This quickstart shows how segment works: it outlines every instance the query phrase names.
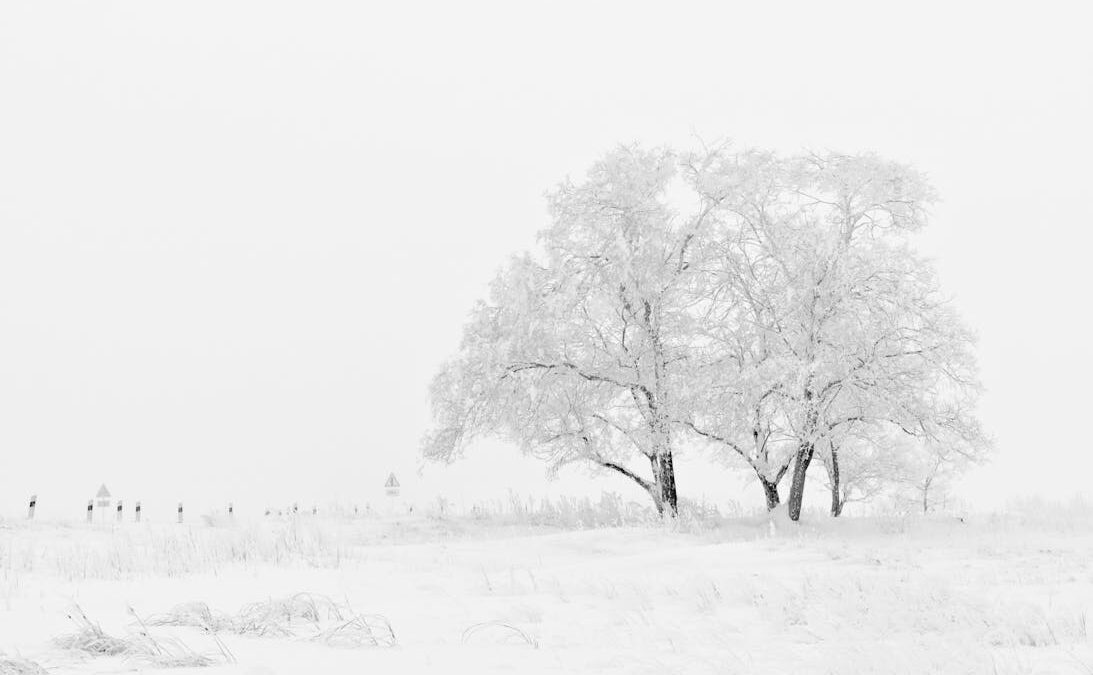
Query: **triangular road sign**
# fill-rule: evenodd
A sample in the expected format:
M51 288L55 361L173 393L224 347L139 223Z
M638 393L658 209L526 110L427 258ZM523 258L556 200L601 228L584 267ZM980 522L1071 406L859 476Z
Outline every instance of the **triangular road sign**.
M104 484L102 484L97 493L96 496L97 499L108 499L112 496L110 492Z
M389 476L385 484L384 488L397 488L401 486L393 471Z

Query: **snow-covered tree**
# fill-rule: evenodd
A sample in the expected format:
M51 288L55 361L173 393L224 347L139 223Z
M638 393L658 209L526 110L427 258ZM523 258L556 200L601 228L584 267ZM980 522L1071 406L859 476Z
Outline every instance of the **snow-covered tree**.
M458 456L471 438L495 433L514 440L527 452L546 459L554 467L579 460L588 461L633 480L649 493L660 512L675 515L677 500L673 453L677 404L688 381L693 320L690 304L702 267L693 263L718 196L702 191L698 168L670 151L622 147L597 162L582 182L565 182L549 198L553 225L540 234L541 253L515 258L493 284L490 299L477 305L466 328L460 353L437 374L432 390L436 427L424 440L424 454L438 459Z
M939 434L911 440L899 454L899 464L892 476L893 489L896 499L909 505L915 510L920 510L925 516L939 503L943 504L950 495L954 479L972 463L980 459L978 454L966 451L969 443L946 430Z
M912 250L910 236L924 226L933 191L919 172L871 155L808 155L788 158L757 151L736 152L724 147L692 154L624 147L598 161L581 183L566 182L549 197L553 225L540 234L541 251L514 258L468 321L460 353L437 375L432 392L437 425L424 442L427 456L456 457L474 436L502 434L554 466L585 460L629 478L648 491L660 511L674 514L677 500L672 453L681 430L718 448L718 456L742 460L759 479L769 509L780 505L779 484L790 475L789 517L799 519L808 468L818 453L827 467L836 515L847 500L873 493L903 445L878 446L894 432L973 460L987 447L973 414L978 388L971 336L941 294L931 265Z
M819 450L826 473L826 486L831 495L830 513L834 517L839 517L848 503L870 501L890 491L902 481L910 437L901 438L904 434L885 429L880 425L857 424L848 426L842 433L829 436Z
M788 508L791 519L799 519L808 467L818 450L830 447L851 425L885 424L926 439L944 432L961 441L960 450L972 456L985 446L970 411L978 389L971 337L939 291L931 265L911 250L909 235L923 227L933 191L923 177L911 169L873 156L815 155L783 159L769 153L748 152L723 156L703 179L719 184L723 196L718 205L719 236L705 239L719 254L705 256L711 277L708 297L720 297L707 329L714 337L713 358L707 360L705 402L690 409L689 428L745 457L763 483L770 505L777 503L777 483L793 464ZM831 467L838 470L837 449Z
M731 464L741 460L755 474L769 510L780 505L779 485L795 457L792 439L785 429L781 398L787 395L786 381L795 364L788 360L776 329L787 292L786 274L766 244L781 241L782 233L770 231L765 239L759 228L775 228L778 203L785 198L785 162L772 153L755 151L735 152L724 146L704 157L702 176L704 191L721 195L714 214L716 231L704 240L702 285L696 288L700 348L696 350L693 385L689 390L690 399L684 410L683 426L719 450L714 454Z

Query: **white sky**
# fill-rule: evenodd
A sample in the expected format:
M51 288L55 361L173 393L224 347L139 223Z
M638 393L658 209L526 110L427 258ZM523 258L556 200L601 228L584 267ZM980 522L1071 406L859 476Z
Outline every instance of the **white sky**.
M464 315L508 254L529 247L546 220L542 193L617 142L692 144L696 136L780 149L874 150L928 172L943 195L927 244L965 317L980 332L984 420L997 440L997 461L967 478L967 496L988 507L1016 494L1091 493L1090 384L1093 380L1088 302L1093 180L1093 45L1081 4L1040 3L1022 13L996 3L902 3L889 12L872 3L716 3L647 9L637 3L467 4L234 1L43 2L0 1L0 514L14 515L31 492L40 493L43 509L68 513L105 480L116 494L165 506L181 498L200 505L374 498L390 469L420 494L541 490L541 469L492 444L461 466L418 475L417 441L428 419L426 384L440 361L456 349ZM680 490L758 502L758 489L724 473L701 471L683 462ZM589 479L564 475L551 491L588 490ZM634 494L613 476L604 487Z

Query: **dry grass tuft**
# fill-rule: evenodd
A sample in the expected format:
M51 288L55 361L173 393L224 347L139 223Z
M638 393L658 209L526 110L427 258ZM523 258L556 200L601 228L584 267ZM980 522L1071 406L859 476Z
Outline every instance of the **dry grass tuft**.
M148 624L154 626L184 626L197 627L213 633L225 630L229 630L232 625L232 618L222 613L211 610L207 604L202 602L190 602L178 605L165 614L153 616L147 620Z
M357 615L350 619L322 631L312 639L331 646L356 648L363 647L392 647L396 645L396 638L392 627L388 619L380 615Z
M164 637L152 637L142 621L140 631L122 638L109 635L97 624L91 621L77 605L67 616L77 625L77 632L56 638L54 642L58 647L82 652L97 657L119 657L153 667L173 668L188 667L207 667L226 662L234 664L234 657L218 639L219 656L198 653L176 638ZM130 608L130 613L136 618L135 613Z
M265 636L291 636L295 634L293 624L306 623L318 629L324 621L331 620L341 622L347 619L334 601L324 596L307 593L299 593L286 598L253 603L242 608L234 620L232 631L241 634L253 634Z
M462 643L466 644L476 635L489 632L501 635L501 640L506 641L510 641L514 639L519 639L534 649L538 649L539 645L538 641L528 635L522 630L517 627L502 621L490 621L472 625L465 630L462 635Z
M126 641L106 634L99 625L92 622L77 605L68 614L68 618L76 624L78 630L74 633L61 636L54 639L54 643L60 648L84 652L94 656L117 656L124 655L129 647Z
M167 613L153 617L148 622L153 625L187 626L200 628L213 635L220 632L276 638L301 638L339 647L392 647L397 644L392 626L386 617L375 614L358 614L323 595L307 593L299 593L288 597L252 603L244 606L236 615L228 615L211 610L204 602L192 602L176 606Z
M2 651L0 651L0 675L48 675L48 671L35 662L26 659L9 657Z

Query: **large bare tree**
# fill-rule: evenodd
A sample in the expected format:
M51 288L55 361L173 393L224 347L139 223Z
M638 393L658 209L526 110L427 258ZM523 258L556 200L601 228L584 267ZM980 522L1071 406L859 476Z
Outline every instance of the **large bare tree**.
M690 365L693 288L703 269L693 261L719 196L702 191L701 166L682 160L672 151L621 147L597 162L582 182L566 182L549 196L553 225L540 234L541 251L515 259L493 284L490 300L479 304L466 327L461 351L437 376L432 390L436 427L425 439L425 455L440 458L455 457L473 437L498 433L519 442L525 451L547 459L554 466L578 460L588 461L633 480L649 493L659 512L675 515L678 502L673 456L678 405ZM684 203L690 211L682 214L676 204Z

